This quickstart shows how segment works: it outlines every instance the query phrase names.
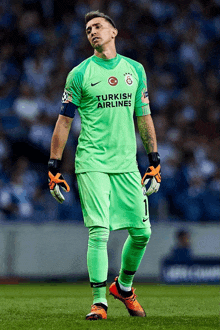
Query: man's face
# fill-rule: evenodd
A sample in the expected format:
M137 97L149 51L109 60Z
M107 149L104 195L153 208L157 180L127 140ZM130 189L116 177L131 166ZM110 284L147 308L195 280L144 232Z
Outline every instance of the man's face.
M104 46L113 41L114 43L114 39L117 34L117 30L107 21L104 18L100 17L96 17L98 18L94 18L87 23L86 27L86 31L87 37L89 41L93 48L98 50L102 50Z

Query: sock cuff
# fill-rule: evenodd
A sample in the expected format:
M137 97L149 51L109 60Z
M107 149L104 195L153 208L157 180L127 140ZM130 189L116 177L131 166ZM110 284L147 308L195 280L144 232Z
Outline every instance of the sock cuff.
M104 309L107 313L108 306L106 304L102 303L96 303L93 305L100 306L103 308L104 308Z
M124 297L127 298L125 297L130 297L132 295L132 291L123 291L120 287L118 280L117 278L116 283L116 287L119 293L120 294Z
M94 288L98 288L105 287L107 284L107 280L105 281L97 283L95 282L90 282L91 287Z
M129 275L134 275L136 272L137 271L133 271L123 270L124 274Z

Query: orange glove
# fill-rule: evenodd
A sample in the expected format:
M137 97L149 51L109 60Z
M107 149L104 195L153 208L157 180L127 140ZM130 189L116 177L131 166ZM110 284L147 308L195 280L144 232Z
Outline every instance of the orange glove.
M49 184L49 188L52 195L59 203L63 203L63 202L65 199L61 192L60 191L60 186L64 191L68 192L70 191L70 187L69 186L65 180L60 172L60 169L61 161L56 159L50 159L48 163L48 172L49 180L48 178Z
M153 152L148 154L150 165L147 169L146 172L143 177L141 182L143 187L144 194L148 196L154 193L158 192L158 191L160 187L161 179L161 173L160 158L158 153L157 152ZM150 186L147 188L145 187L148 183L150 180Z

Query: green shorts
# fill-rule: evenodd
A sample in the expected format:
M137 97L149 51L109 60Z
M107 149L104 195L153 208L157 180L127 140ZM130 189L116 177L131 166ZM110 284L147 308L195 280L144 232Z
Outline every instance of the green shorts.
M147 197L143 195L141 183L141 177L139 172L110 174L99 172L88 172L77 174L77 179L84 221L86 227L97 226L108 228L114 230L133 227L136 228L141 228L150 227L148 204Z

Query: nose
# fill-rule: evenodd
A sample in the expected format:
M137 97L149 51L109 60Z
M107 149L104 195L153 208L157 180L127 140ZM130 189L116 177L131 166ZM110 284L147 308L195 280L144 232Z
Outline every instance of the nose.
M95 30L92 29L91 34L91 36L94 36L96 34Z

